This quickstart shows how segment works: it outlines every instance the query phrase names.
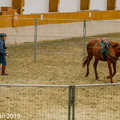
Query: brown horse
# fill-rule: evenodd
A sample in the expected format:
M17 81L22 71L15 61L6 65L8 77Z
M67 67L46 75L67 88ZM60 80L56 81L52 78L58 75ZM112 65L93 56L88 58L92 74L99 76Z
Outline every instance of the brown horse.
M90 62L93 57L94 56L95 56L95 60L93 65L94 67L95 75L96 79L99 79L97 71L97 65L99 60L104 61L106 60L104 58L99 51L100 49L100 41L102 40L94 39L90 41L87 45L87 51L88 55L84 61L83 64L83 68L87 63L87 67L86 78L89 74L89 66ZM116 63L120 55L120 44L116 42L113 42L109 41L110 45L109 51L107 55L106 54L107 59L106 61L108 65L110 76L107 76L107 78L110 78L110 82L113 83L112 77L116 74ZM113 65L113 69L114 71L112 75L112 72L111 63Z

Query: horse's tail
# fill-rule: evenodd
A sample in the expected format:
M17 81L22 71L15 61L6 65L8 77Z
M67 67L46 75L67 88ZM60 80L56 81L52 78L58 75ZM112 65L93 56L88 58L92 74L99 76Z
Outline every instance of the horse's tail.
M85 67L86 64L88 59L88 57L87 55L82 65L82 67Z

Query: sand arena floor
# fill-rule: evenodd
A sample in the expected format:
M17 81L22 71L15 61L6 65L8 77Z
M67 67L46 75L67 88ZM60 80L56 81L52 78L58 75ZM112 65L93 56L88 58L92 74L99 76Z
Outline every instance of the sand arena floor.
M72 43L81 43L83 38L71 38L69 39L64 39L51 41L47 41L39 42L39 46L37 47L37 51L43 54L37 54L37 60L38 61L34 62L34 54L29 52L33 52L35 48L31 46L27 47L17 47L20 46L33 45L33 43L27 43L16 45L9 45L10 48L7 51L12 58L24 68L24 70L21 68L8 57L7 58L7 65L6 72L9 73L9 76L1 76L0 84L30 84L53 85L69 85L92 84L110 83L110 80L105 78L109 73L108 68L106 62L99 62L98 67L98 72L101 80L95 80L94 69L93 71L93 66L94 58L91 62L90 67L90 73L89 77L85 77L86 67L82 69L82 55L78 55L82 53L82 44L69 44ZM0 102L2 103L0 109L0 114L15 113L20 113L21 117L20 120L48 120L46 119L53 120L66 120L68 116L68 88L54 88L22 87L0 87L1 94L0 95L1 97ZM76 100L75 104L76 112L76 120L80 119L85 120L89 119L90 120L120 120L120 111L119 113L120 106L120 94L119 92L120 86L108 87L86 87L76 88ZM120 63L118 60L117 65L117 73L113 79L115 83L120 83ZM109 34L103 36L109 38L115 38L120 38L120 33L114 34ZM100 35L95 37L101 37ZM90 39L87 39L87 43ZM46 54L42 52L46 52Z

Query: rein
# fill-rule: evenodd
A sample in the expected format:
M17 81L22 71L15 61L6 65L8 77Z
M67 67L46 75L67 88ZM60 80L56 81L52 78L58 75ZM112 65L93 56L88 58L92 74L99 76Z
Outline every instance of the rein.
M114 55L112 55L109 51L108 53L113 56L118 60L120 61L120 59ZM113 59L107 55L108 58L114 61L116 59Z
M9 58L21 68L24 70L25 70L22 66L15 61L12 57L8 56Z

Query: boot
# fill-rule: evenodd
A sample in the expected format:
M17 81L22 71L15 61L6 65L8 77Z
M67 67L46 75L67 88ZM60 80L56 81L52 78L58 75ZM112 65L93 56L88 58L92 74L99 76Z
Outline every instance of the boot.
M2 75L10 75L6 73L5 74L5 70L6 66L4 65L2 65Z

